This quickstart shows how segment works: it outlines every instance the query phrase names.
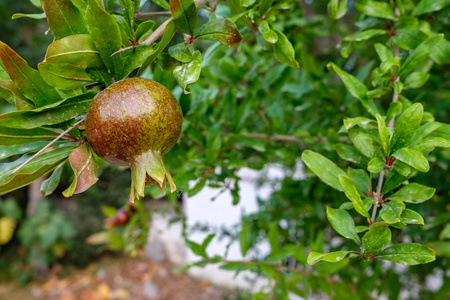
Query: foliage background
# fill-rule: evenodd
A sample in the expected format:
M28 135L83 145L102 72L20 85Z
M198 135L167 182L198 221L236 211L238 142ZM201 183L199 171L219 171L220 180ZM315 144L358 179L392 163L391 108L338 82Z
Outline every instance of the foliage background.
M201 42L197 45L202 50L204 63L200 80L189 88L192 94L184 95L173 79L171 71L165 71L161 64L155 64L147 75L171 88L181 104L185 117L185 124L181 142L164 158L179 189L192 194L206 183L215 186L222 186L238 200L236 186L227 186L224 178L235 178L235 170L243 166L260 169L270 162L278 162L291 171L303 150L311 149L325 155L344 169L347 163L338 157L333 146L339 139L338 131L344 118L360 116L363 110L356 98L349 95L336 75L326 68L327 62L333 62L362 81L371 82L370 71L378 61L373 45L379 38L373 39L366 43L354 43L351 55L347 59L341 56L337 47L342 38L358 29L376 25L383 26L384 21L360 16L350 0L348 16L334 23L328 16L326 1L289 2L291 9L277 15L276 27L284 32L294 46L301 69L292 69L279 63L265 47L269 47L251 30L243 29L244 42L236 48L215 47L214 43ZM289 177L283 180L281 189L272 195L269 201L260 202L260 211L244 219L253 237L251 243L270 238L275 231L280 237L279 248L288 250L281 254L284 265L294 265L303 271L290 273L287 278L298 277L304 288L298 293L307 296L309 292L331 294L338 299L358 299L375 298L382 293L395 300L403 288L411 299L442 299L450 294L449 249L443 249L433 263L402 268L392 263L345 261L337 264L321 263L311 267L306 264L306 256L310 250L329 251L352 247L348 242L336 237L325 215L325 206L338 207L345 201L344 196L323 183L311 174L309 180L297 181ZM77 206L77 215L72 216L77 235L70 253L63 259L83 265L90 260L96 249L83 243L86 236L101 229L103 218L99 203L119 207L126 197L129 184L128 173L112 168L103 171L102 181L87 192L68 200L61 200L59 195L69 184L70 173L66 172L65 181L51 198L54 204L65 209L61 202L70 202ZM437 188L436 195L426 203L415 207L425 218L425 226L411 226L394 232L393 240L426 244L439 240L439 234L450 218L448 161L450 154L449 150L437 150L431 154L431 170L418 176L415 181ZM46 47L52 39L42 33L47 29L45 21L21 19L0 23L0 39L18 52L34 67L43 59ZM422 68L429 69L430 78L422 88L405 92L405 96L413 102L420 101L436 120L444 122L449 120L450 95L449 66L433 64ZM0 12L2 20L8 20L14 12L36 13L27 1L2 0ZM449 7L430 15L432 26L449 37ZM26 192L22 189L9 194L23 209L26 205ZM255 134L292 136L294 141L256 139ZM19 243L16 237L12 243L1 249L2 255L13 254ZM436 290L429 290L430 275L443 280ZM200 182L197 187L189 191L188 182L199 177ZM158 196L157 190L148 189L148 195ZM227 14L225 6L219 5L217 11ZM281 219L287 221L288 227L279 226ZM3 102L1 107L3 111L11 109ZM14 268L4 263L3 268L10 271ZM389 104L387 95L382 103ZM279 259L268 257L266 262ZM82 257L70 254L83 253ZM221 173L214 172L219 166Z

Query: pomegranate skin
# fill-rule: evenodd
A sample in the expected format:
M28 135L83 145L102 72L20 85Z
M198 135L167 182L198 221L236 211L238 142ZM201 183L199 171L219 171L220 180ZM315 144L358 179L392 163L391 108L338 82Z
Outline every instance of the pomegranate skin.
M131 78L116 82L95 96L87 112L85 126L88 142L96 154L103 159L113 164L123 166L130 166L132 173L132 192L130 196L130 202L142 195L145 184L151 183L157 185L165 194L166 177L170 184L172 192L176 189L171 177L164 167L162 156L170 150L176 143L181 133L182 121L182 111L178 102L169 90L162 85L152 80L143 78Z
M96 95L89 107L86 118L85 126L88 140L95 153L105 160L113 164L123 166L130 165L132 158L150 150L161 151L161 155L167 153L177 141L181 133L182 119L182 113L179 103L168 89L162 85L152 80L143 78L130 78L115 83Z

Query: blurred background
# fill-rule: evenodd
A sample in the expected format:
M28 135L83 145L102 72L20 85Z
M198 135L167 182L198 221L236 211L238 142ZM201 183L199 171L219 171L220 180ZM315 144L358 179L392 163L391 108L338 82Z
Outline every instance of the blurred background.
M345 246L347 241L336 236L325 216L325 206L337 207L344 201L341 194L304 171L298 159L304 149L312 149L325 155L345 168L349 163L339 159L333 146L340 139L336 132L342 125L342 118L356 116L363 111L357 99L350 96L337 78L325 68L331 60L360 79L370 81L369 71L378 61L372 43L354 43L352 52L346 57L340 55L339 44L343 36L382 21L372 18L355 18L354 1L348 1L349 14L338 22L330 22L327 12L327 1L308 0L304 1L286 1L286 13L277 15L277 25L293 44L301 69L292 69L279 63L267 49L268 45L248 28L241 31L245 39L238 49L221 47L217 43L201 42L196 45L203 53L203 67L200 80L190 87L192 94L186 96L175 83L172 73L160 60L143 75L162 83L172 90L182 107L184 116L183 133L179 143L163 158L180 190L164 199L157 189L151 187L146 190L147 197L134 206L127 205L130 183L129 169L102 164L100 181L83 194L67 199L60 194L71 184L71 171L64 167L60 186L50 197L41 198L38 183L0 197L0 215L15 219L12 238L0 247L0 299L251 299L251 294L268 283L261 272L246 273L238 281L247 283L241 286L218 270L194 268L190 271L195 280L182 273L172 274L173 269L197 259L184 244L186 239L200 243L210 234L216 235L209 251L235 259L243 259L239 253L233 255L233 247L237 247L243 221L252 233L252 247L244 259L264 259L270 256L268 237L276 230L282 248L291 249L282 264L304 270L299 281L305 291L304 299L445 299L450 293L449 264L450 242L439 237L450 218L450 174L448 170L449 150L435 150L430 157L432 170L417 176L416 181L437 189L433 199L414 208L425 217L425 226L415 225L393 232L393 240L429 244L437 251L437 260L429 264L407 267L392 263L349 261L334 264L322 263L310 269L305 263L309 250L328 251ZM53 40L46 21L26 18L11 20L13 13L36 14L42 11L27 0L0 0L0 40L10 46L34 67L44 59L46 48ZM421 89L405 91L405 97L414 102L420 100L437 121L448 122L450 118L450 71L447 65L428 64L431 77ZM438 31L449 34L449 8L432 14L430 24ZM221 140L217 153L208 153L215 144L214 137L229 134ZM230 16L227 6L219 3L216 9L217 15ZM14 109L2 100L0 107L2 113ZM277 140L263 139L272 133L285 137ZM162 9L146 3L142 11ZM204 22L209 16L204 12L200 15ZM174 43L182 41L183 37L176 35ZM148 227L153 235L148 239Z

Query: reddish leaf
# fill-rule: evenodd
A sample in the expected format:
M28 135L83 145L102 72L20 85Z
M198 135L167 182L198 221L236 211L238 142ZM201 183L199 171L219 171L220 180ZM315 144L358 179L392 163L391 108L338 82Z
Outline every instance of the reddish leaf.
M196 37L197 39L216 40L220 41L223 45L228 46L236 46L242 40L242 36L236 26L231 20L227 19L216 19L212 20L205 24L200 28Z
M85 191L98 181L98 178L96 177L96 173L98 166L96 162L93 157L93 153L87 144L83 144L75 149L69 156L69 161L73 171L75 175L74 179L70 187L63 192L64 197L69 197L75 194L81 193Z

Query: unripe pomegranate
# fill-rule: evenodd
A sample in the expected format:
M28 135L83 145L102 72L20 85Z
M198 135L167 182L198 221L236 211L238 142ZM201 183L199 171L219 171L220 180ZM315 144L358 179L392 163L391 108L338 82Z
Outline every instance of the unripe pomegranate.
M127 224L129 220L129 216L127 211L125 209L121 208L116 213L115 220L116 218L116 223L119 225L125 225Z
M144 187L150 183L156 185L165 194L167 178L173 193L176 188L171 176L166 170L162 158L174 145L180 136L182 124L182 113L179 103L168 89L153 80L141 78L130 78L115 83L96 95L87 112L85 126L88 141L94 152L103 159L115 165L131 167L132 182L130 198L131 203L140 196L144 196Z

